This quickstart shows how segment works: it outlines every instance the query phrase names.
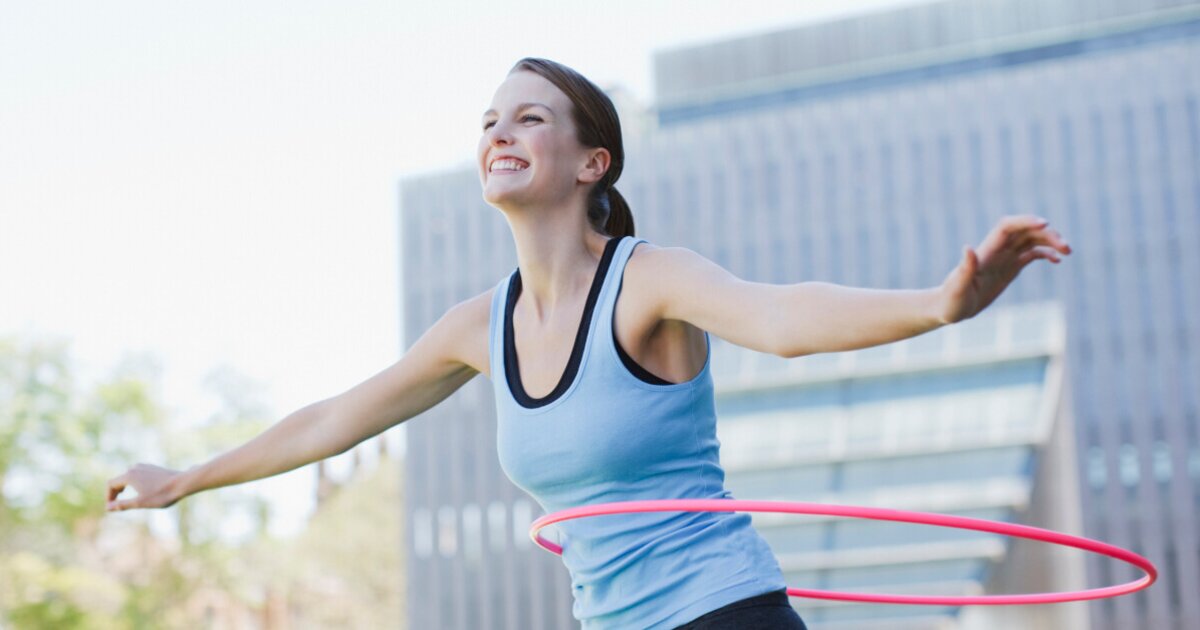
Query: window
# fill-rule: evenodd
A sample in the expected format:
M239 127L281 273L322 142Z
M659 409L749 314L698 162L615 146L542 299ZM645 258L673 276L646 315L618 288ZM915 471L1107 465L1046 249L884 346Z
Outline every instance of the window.
M997 534L973 530L918 526L914 524L899 522L885 522L870 520L849 520L834 523L833 528L834 549L846 549L956 542L962 543L984 540L999 540L1003 538ZM1010 519L1004 508L989 508L972 510L956 510L947 512L948 514L999 521L1006 521Z
M781 527L764 527L761 531L761 536L776 555L790 553L801 553L825 550L828 524L820 523L815 524Z
M1189 476L1194 480L1200 481L1200 447L1194 447L1189 450L1188 467Z
M1121 481L1125 486L1130 487L1134 486L1138 483L1140 476L1138 454L1135 446L1129 443L1125 443L1120 446L1118 463L1119 467L1119 474Z
M513 504L513 537L515 545L519 548L525 548L533 544L528 533L529 528L532 523L532 508L529 502L524 499L518 499Z
M849 568L831 571L829 575L829 580L823 588L860 588L896 584L911 584L915 582L930 582L950 580L972 580L977 578L981 567L979 562L972 560L943 560L901 564Z
M1169 481L1172 475L1172 466L1170 453L1167 443L1160 441L1156 441L1153 446L1153 469L1156 480L1161 483L1165 483Z
M506 513L505 504L500 501L492 501L488 507L488 516L490 544L493 551L498 552L502 551L505 547L505 521Z
M833 476L833 467L829 465L819 465L794 468L753 471L734 471L727 474L725 485L736 498L760 500L810 499L832 490Z
M432 521L430 511L423 507L414 509L412 516L413 548L418 558L428 558L432 553Z
M438 511L438 547L439 551L443 557L453 557L457 552L457 536L455 518L455 511L453 506L441 506Z
M850 491L869 490L873 488L942 483L948 480L959 482L1000 478L1020 478L1027 474L1031 453L1031 447L1022 445L1009 447L953 452L912 457L867 460L847 462L844 467L843 488Z
M1098 446L1093 446L1088 449L1087 466L1087 476L1089 485L1095 489L1099 489L1105 486L1107 482L1107 471L1103 449Z
M1163 164L1169 163L1169 138L1167 126L1168 121L1166 108L1166 104L1161 100L1156 100L1155 105L1155 126L1158 151L1158 161ZM1164 227L1167 234L1173 234L1177 227L1174 195L1168 194L1163 195L1163 213Z
M464 506L462 510L462 524L464 553L468 560L472 564L477 566L482 553L481 544L481 509L475 504L471 503Z
M781 214L780 193L780 168L778 162L772 159L766 163L764 171L766 180L764 184L766 199L766 208L768 216L772 217L772 227L779 230L781 227L778 222Z

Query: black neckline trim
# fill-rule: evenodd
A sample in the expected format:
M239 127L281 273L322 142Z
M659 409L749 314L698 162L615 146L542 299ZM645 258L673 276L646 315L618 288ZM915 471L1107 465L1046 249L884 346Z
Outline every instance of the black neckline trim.
M521 381L519 371L519 362L515 348L513 318L515 304L522 287L519 267L512 273L506 298L505 315L504 354L506 379L515 400L523 407L532 409L548 405L562 396L574 381L577 375L596 303L618 244L625 237L613 237L608 240L590 289L569 360L564 372L555 388L543 398L534 398L527 393Z
M610 326L611 326L613 343L616 349L620 359L626 368L635 376L641 380L650 384L659 385L674 385L674 383L661 378L645 369L632 358L623 348L617 338L615 324L616 299L614 299L613 316ZM623 275L617 289L617 297L619 297L623 283Z

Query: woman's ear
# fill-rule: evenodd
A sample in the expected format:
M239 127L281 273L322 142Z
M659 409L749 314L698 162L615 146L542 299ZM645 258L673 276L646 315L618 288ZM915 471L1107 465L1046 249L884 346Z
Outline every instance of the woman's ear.
M583 183L593 183L599 181L607 171L610 164L611 156L608 150L602 147L590 149L588 159L578 177L579 181Z

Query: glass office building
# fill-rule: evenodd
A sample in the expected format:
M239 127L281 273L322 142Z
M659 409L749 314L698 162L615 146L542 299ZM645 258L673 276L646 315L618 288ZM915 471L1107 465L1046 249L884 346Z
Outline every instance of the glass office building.
M1095 538L1144 554L1160 568L1159 582L1140 594L1076 604L952 608L855 604L791 598L811 628L1200 628L1200 370L1194 355L1200 341L1200 2L1136 1L961 0L930 3L657 53L655 103L643 112L623 108L622 121L647 120L644 134L626 134L627 162L618 187L631 202L640 235L660 245L688 246L747 280L785 284L817 280L870 288L923 288L940 284L968 244L976 245L1004 214L1046 215L1075 250L1060 266L1038 260L980 317L900 343L855 352L784 359L751 353L712 336L722 461L734 496L884 506L1020 522ZM406 490L410 628L573 628L569 578L558 557L531 545L526 532L537 504L507 481L497 462L491 384L479 377L435 408L407 423ZM755 527L768 539L794 587L919 593L1011 593L1096 587L1135 580L1141 572L1116 560L1019 540L915 525L800 516L755 515ZM490 288L516 266L511 234L500 212L482 202L475 170L412 177L401 182L405 339L414 340L453 304Z

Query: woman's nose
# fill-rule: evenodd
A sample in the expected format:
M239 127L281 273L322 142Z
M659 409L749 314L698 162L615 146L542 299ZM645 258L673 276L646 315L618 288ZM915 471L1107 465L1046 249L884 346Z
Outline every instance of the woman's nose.
M494 145L507 144L511 144L512 140L512 136L508 129L507 125L497 120L488 130L487 133L489 143Z

